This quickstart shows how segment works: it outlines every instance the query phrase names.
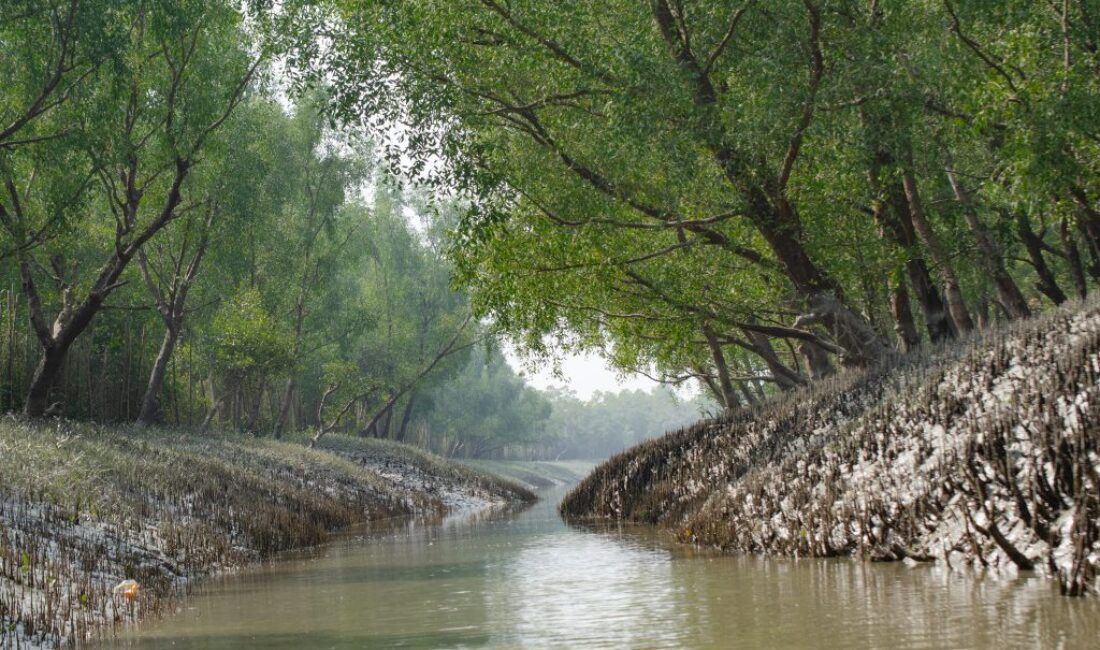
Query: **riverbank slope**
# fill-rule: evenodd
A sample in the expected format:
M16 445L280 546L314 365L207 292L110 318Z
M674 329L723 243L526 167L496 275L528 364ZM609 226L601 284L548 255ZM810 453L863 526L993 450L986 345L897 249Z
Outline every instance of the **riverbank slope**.
M569 494L560 508L566 516L612 518L651 523L674 530L681 541L718 547L729 551L791 556L855 556L876 560L938 561L1000 571L1036 571L1058 580L1064 593L1076 595L1100 591L1100 306L1094 301L999 330L929 354L907 358L890 367L848 373L721 419L707 421L633 448L601 465Z
M123 429L62 421L30 423L10 418L0 421L0 649L54 647L104 634L115 624L132 622L169 611L189 582L205 575L237 568L285 550L321 544L334 530L383 517L432 514L535 499L525 488L401 444L329 435L319 449L307 449L305 437L279 441L239 435L200 435L157 429ZM134 599L112 592L122 579L134 579L140 586Z
M476 471L496 476L505 480L517 483L531 490L538 490L576 484L582 480L595 466L597 462L581 460L557 461L518 461L466 459L459 462L472 468Z

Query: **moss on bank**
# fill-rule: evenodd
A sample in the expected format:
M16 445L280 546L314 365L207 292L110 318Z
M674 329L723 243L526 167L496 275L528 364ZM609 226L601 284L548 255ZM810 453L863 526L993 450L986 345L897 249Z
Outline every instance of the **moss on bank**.
M681 540L735 551L794 556L854 556L886 560L931 560L1009 571L1034 570L1057 579L1066 594L1096 593L1100 586L1100 308L1092 303L1055 312L929 355L905 359L895 366L841 376L719 420L707 421L633 448L601 465L566 498L561 509L567 516L619 518L654 523L675 530Z
M239 435L196 435L177 431L122 429L62 421L30 423L9 417L0 422L0 647L51 647L100 635L118 624L165 612L192 578L245 565L283 550L322 544L332 531L371 519L400 515L442 513L450 508L534 498L524 489L400 444L330 436L324 449L308 449L302 440L275 441ZM133 602L111 592L114 585L128 577L142 585Z

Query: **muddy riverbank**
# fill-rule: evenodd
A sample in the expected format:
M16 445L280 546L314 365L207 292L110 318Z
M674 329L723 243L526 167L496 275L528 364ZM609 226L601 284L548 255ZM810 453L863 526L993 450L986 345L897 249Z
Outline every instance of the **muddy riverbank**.
M563 512L574 518L616 519L656 524L674 532L680 540L729 551L792 557L858 557L875 560L933 561L952 568L964 566L1004 574L1034 574L1053 578L1066 595L1095 594L1100 588L1100 307L1093 301L976 337L952 347L898 360L896 364L861 373L851 372L718 420L708 421L633 448L601 465L564 500Z
M534 499L532 494L518 485L400 444L331 436L320 449L307 449L304 438L276 441L240 435L198 435L166 430L122 429L61 421L29 423L9 417L0 427L0 648L53 648L104 635L118 624L156 617L171 610L189 586L203 576L227 572L285 551L325 543L333 531L386 517L448 513ZM134 598L115 592L115 586L129 578L140 585Z

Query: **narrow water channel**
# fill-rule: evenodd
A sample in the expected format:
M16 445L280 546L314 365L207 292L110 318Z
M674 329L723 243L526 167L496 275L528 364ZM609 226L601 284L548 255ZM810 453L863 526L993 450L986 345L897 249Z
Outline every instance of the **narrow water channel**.
M554 510L562 492L556 489L527 511L461 516L433 524L411 523L348 537L317 552L289 556L276 564L208 583L187 599L177 615L111 642L110 648L167 648L217 650L234 648L317 649L450 648L677 649L880 648L899 650L922 648L1100 648L1100 608L1095 601L1062 599L1048 583L1039 579L977 580L935 567L908 568L900 564L871 565L853 561L784 561L723 557L665 545L650 533L619 530L593 531L567 527Z

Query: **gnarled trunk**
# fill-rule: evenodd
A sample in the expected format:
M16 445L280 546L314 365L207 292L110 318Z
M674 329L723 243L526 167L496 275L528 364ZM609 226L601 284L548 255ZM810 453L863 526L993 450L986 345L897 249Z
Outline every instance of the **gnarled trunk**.
M962 184L952 166L951 158L948 158L947 176L957 201L962 205L965 220L978 246L980 254L978 262L990 276L995 286L1000 303L1012 319L1030 318L1031 311L1023 294L1004 266L1003 255L987 228L980 220L966 189Z
M883 178L885 170L893 170L897 165L897 159L894 153L882 144L880 134L887 130L897 128L883 111L862 107L859 112L860 122L868 139L868 147L872 154L868 174L868 180L874 195L884 197L885 203L876 205L872 213L879 226L882 237L895 245L906 254L905 267L910 286L921 309L927 331L932 342L937 342L954 337L956 333L949 317L940 291L933 280L924 259L919 252L919 244L909 201L900 179L893 172Z
M902 182L909 205L915 229L938 268L943 285L949 313L959 333L966 333L974 330L974 325L964 300L959 281L950 259L926 217L918 186L915 178L909 170L902 171Z
M1059 223L1059 237L1068 262L1077 297L1083 300L1087 295L1087 282L1079 250L1069 229L1067 220L1063 217Z
M895 322L895 331L897 335L899 350L903 353L908 353L915 349L920 343L920 337L915 324L909 302L910 298L904 281L898 280L893 286L890 299L890 310Z
M788 390L806 384L807 380L802 375L784 365L775 351L768 336L761 333L745 329L745 334L751 343L753 352L762 359L769 370L772 380L783 390Z
M162 417L160 396L166 371L178 340L178 326L169 325L166 329L162 343L150 373L137 422L141 425L148 425L160 422Z
M724 129L718 92L709 75L709 69L697 59L684 32L677 27L677 13L683 9L664 0L655 0L651 6L655 22L672 58L687 72L687 84L695 110L694 117L689 123L702 145L708 149L717 167L732 187L744 197L747 205L746 216L765 240L791 282L846 353L846 362L855 365L868 365L886 357L887 349L869 322L848 307L839 285L811 260L801 241L801 223L796 208L788 199L785 187L800 150L803 132L813 117L813 102L824 68L819 42L820 14L816 7L807 3L809 62L808 96L801 112L800 126L792 137L788 151L779 169L772 169L760 159L740 150Z
M45 348L34 371L24 406L23 413L29 417L41 417L45 415L50 406L49 398L51 389L62 369L69 345L59 349L55 344Z
M1032 230L1027 215L1022 212L1016 212L1017 234L1027 250L1031 264L1039 277L1035 285L1036 290L1047 296L1055 305L1060 305L1067 300L1067 296L1058 284L1054 273L1046 263L1043 253L1043 242L1041 237Z
M705 322L701 324L701 329L711 354L718 377L718 398L727 412L731 411L740 404L736 394L723 350L715 332L709 324Z

